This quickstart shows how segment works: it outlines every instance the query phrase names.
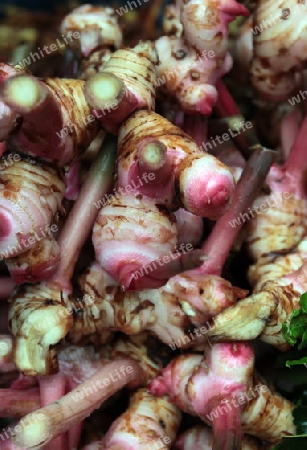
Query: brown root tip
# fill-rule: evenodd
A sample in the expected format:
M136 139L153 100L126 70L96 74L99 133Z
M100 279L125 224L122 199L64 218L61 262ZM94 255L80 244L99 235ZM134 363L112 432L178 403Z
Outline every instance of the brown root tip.
M98 110L102 110L115 109L122 99L126 93L126 87L123 81L116 76L110 73L105 72L103 73L99 73L95 75L86 81L84 88L84 94L87 101L92 108Z
M37 80L34 77L26 75L17 75L17 76L10 78L4 83L1 94L2 100L11 107L15 110L22 114L28 113L42 103L46 97L48 92L46 88Z
M154 139L150 139L141 143L139 150L139 162L142 167L151 170L158 170L163 167L166 163L167 159L167 149L165 145L159 141Z

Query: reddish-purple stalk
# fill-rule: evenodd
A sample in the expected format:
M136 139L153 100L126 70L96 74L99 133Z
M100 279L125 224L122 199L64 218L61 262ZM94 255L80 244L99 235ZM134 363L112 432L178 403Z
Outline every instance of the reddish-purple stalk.
M238 450L242 448L242 433L238 430L241 430L241 412L240 408L235 408L232 406L230 401L226 399L226 401L222 403L220 401L218 406L222 406L227 407L227 405L231 405L226 414L217 414L217 417L211 422L214 438L212 450Z
M78 160L73 163L68 172L65 173L66 184L65 197L66 199L75 201L77 199L80 192L81 178L81 165L82 167L81 161Z
M305 117L300 127L289 156L286 161L282 169L285 173L296 181L299 186L298 188L302 198L303 198L306 193L302 184L305 179L305 175L304 170L307 164L306 159L306 153L305 151L307 143L307 117Z
M229 128L231 128L231 119L235 118L245 123L246 122L232 96L222 80L219 80L216 85L218 93L218 98L217 102L215 106L215 110L218 116L222 118L230 121ZM258 143L257 137L252 128L240 133L232 137L235 143L242 152L244 156L248 158L253 149Z
M183 123L181 128L189 135L192 137L200 148L207 142L208 138L208 120L205 116L198 114L185 114Z
M6 149L6 143L4 142L0 142L0 156L1 158L4 153L5 153Z
M40 396L39 389L36 387L32 388L26 389L14 389L12 388L0 389L0 417L21 418L25 415L35 411L40 407Z
M79 444L82 432L83 424L83 422L80 422L72 426L68 433L68 447L65 448L73 449L77 449Z
M299 132L302 116L300 110L294 110L283 119L280 126L280 143L283 157L286 161L290 153L291 147L292 147Z
M26 376L21 373L19 373L17 378L14 379L10 386L13 389L27 389L33 387L37 387L38 385L38 381L36 377L34 377ZM13 357L12 360L13 362Z
M9 298L11 294L13 289L16 285L16 283L9 277L0 277L0 300Z
M221 79L217 82L216 86L218 93L218 98L217 102L215 106L215 111L220 117L225 118L237 115L241 115L240 111L236 103L222 80Z
M113 170L116 154L115 143L113 139L107 138L96 160L93 164L83 185L80 194L71 211L61 231L58 241L62 257L57 269L49 283L56 284L61 290L70 291L71 287L70 281L72 277L75 265L81 250L87 238L90 233L97 215L98 211L95 205L109 190L113 181Z
M202 250L206 258L202 266L195 270L199 273L204 273L217 275L221 275L222 269L236 238L244 223L233 226L235 220L249 208L253 203L268 173L275 156L275 152L261 147L253 152L245 167L241 177L237 185L233 200L230 208L217 222L208 238L203 245Z

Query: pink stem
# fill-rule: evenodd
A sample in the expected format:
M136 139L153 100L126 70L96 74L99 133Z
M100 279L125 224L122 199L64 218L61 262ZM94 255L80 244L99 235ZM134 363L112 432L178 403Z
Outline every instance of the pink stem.
M36 410L40 407L40 397L38 388L22 389L18 390L16 389L6 388L8 389L0 389L0 417L20 418L29 413Z
M225 85L222 80L218 80L216 87L218 92L218 99L215 108L216 112L221 118L225 119L229 119L235 116L239 117L245 122L243 117L232 96ZM234 141L245 157L249 156L252 150L250 147L256 145L258 141L257 137L253 131L249 130L245 133L240 133L232 137Z
M71 211L62 229L58 242L62 256L56 272L49 282L58 284L63 289L70 289L69 283L73 273L75 265L81 250L87 238L90 233L99 210L94 206L109 190L113 180L113 171L116 154L115 140L112 138L106 138L101 150L93 164L83 185L80 194Z
M40 415L40 419L35 428L24 425L20 431L16 433L15 441L18 445L26 447L29 450L45 445L58 436L64 433L82 421L96 409L100 407L102 403L115 393L127 385L131 388L135 388L144 383L145 379L143 371L135 361L129 358L125 358L110 362L100 369L91 377L57 401L42 408L37 411ZM31 416L29 415L23 420L31 422Z
M43 407L57 401L65 394L66 382L66 377L60 372L54 375L42 376L39 379L40 395L41 403L41 407ZM68 447L68 438L67 434L62 434L50 442L45 446L44 450L66 450Z
M71 428L68 433L69 439L69 446L68 448L72 450L77 450L75 449L79 448L79 444L81 436L83 425L83 421L78 423Z
M27 389L31 387L36 387L38 386L37 377L30 376L26 376L21 373L19 373L18 377L14 380L13 381L10 386L13 389Z
M307 117L305 117L302 123L293 145L291 149L290 154L284 166L284 170L289 174L290 174L294 177L299 180L305 177L305 169L307 165L306 151L307 141Z
M241 115L241 113L234 100L227 88L221 79L216 83L216 88L218 92L218 99L215 106L215 109L217 113L220 117L229 117L235 115Z
M215 415L211 423L212 428L214 437L212 450L238 450L242 448L241 414L241 410L239 407L235 407L229 402L224 403L220 403L220 405L216 410L216 418ZM220 414L219 408L223 408L227 408L226 412L223 410Z
M1 277L0 280L0 299L7 299L11 294L13 289L16 285L16 283L9 277Z
M237 186L231 206L227 212L218 220L210 235L204 244L202 250L207 259L199 269L194 269L200 273L221 275L222 269L236 238L244 223L242 220L237 224L236 220L252 205L268 173L275 156L275 152L264 148L258 148L252 155L246 165Z
M294 144L297 134L298 136L301 120L301 112L298 110L294 110L285 117L282 121L280 128L280 137L282 152L283 156L286 161L290 153L291 149Z
M203 144L207 142L208 132L208 122L206 117L202 115L196 114L198 115L186 114L184 116L184 121L182 129L193 138L199 147L203 147Z
M65 198L69 200L73 200L75 201L77 199L80 192L81 178L81 163L79 160L74 162L71 166L69 170L65 175L66 183Z
M183 128L184 123L185 113L181 110L176 108L174 112L174 120L171 122L175 123L173 124L180 128ZM164 114L163 114L164 116L166 115Z
M6 143L4 142L0 142L0 156L1 158L4 153L5 153L6 149Z

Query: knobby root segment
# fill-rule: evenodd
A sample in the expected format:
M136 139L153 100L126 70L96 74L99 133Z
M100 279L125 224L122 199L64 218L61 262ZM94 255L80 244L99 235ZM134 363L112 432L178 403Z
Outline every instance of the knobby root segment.
M143 170L152 171L157 171L161 169L166 165L167 161L167 147L161 142L155 139L148 138L141 142L139 146L139 150L138 154L139 158L139 164Z
M145 380L144 374L139 365L133 360L129 358L125 358L110 362L88 379L59 400L42 408L38 409L35 413L38 419L31 421L33 414L28 415L23 419L28 425L24 424L20 431L15 434L14 443L29 450L37 450L58 436L64 433L83 420L102 404L106 400L115 393L127 385L132 388L142 385Z
M258 147L253 153L246 165L239 181L237 185L232 203L228 210L217 222L212 232L202 248L203 253L207 256L207 259L199 270L205 273L210 273L220 275L225 262L236 238L243 224L232 226L235 221L241 214L245 213L255 200L264 181L275 157L275 152L266 148Z
M72 325L72 311L68 312L66 300L72 289L70 282L78 256L91 230L98 211L94 204L109 191L113 180L113 173L116 156L115 147L115 139L111 138L105 141L100 152L92 166L84 183L81 192L62 229L58 242L62 257L56 272L47 282L35 285L23 285L15 292L11 299L10 317L12 333L16 336L16 364L20 371L30 376L39 375L48 375L54 373L57 369L57 350L55 345L66 336Z
M282 351L288 350L290 346L285 340L282 334L282 323L287 321L293 312L294 308L298 308L298 304L301 293L293 288L292 282L285 277L274 282L268 282L260 293L255 294L240 301L237 304L226 309L214 318L214 323L208 332L208 336L211 341L222 341L251 340L260 337L260 339L276 347Z
M55 273L47 282L34 285L23 285L15 292L11 298L10 316L12 333L16 338L16 353L15 362L20 371L27 375L49 375L57 371L57 350L55 346L66 336L72 326L72 314L68 312L67 306L68 296L72 289L70 281L80 251L91 230L97 214L96 202L109 191L113 178L113 172L116 155L114 138L109 139L103 145L101 150L92 166L84 183L80 194L63 227L58 242L62 257Z
M6 80L1 90L1 96L3 101L17 112L21 114L26 114L36 108L43 103L48 94L48 90L43 84L33 77L28 75L17 75Z

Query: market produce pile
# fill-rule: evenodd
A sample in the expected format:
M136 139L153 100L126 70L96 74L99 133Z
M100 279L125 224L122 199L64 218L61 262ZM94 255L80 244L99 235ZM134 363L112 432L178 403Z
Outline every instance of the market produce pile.
M38 60L48 59L48 49L58 54L60 67L32 66L33 52L14 63L0 62L0 256L4 263L0 280L0 417L8 420L0 434L0 449L91 450L205 450L269 449L301 431L293 414L295 403L275 389L267 367L273 348L284 353L298 341L303 349L307 340L307 281L306 104L304 95L306 50L307 4L268 0L240 3L235 0L178 0L164 9L163 30L158 36L152 22L160 8L150 8L148 33L124 26L122 16L133 10L86 5L75 8L57 24L66 51L58 52L59 40L36 49ZM256 113L246 106L248 95L252 100ZM304 364L304 357L292 364Z

